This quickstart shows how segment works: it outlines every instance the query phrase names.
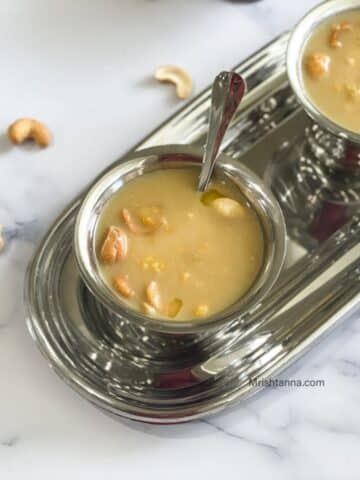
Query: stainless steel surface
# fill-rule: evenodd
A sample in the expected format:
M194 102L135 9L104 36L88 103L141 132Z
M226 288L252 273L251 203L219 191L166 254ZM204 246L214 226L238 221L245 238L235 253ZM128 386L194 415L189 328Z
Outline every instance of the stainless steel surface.
M158 360L155 353L162 345L153 344L145 328L125 322L119 327L117 335L106 327L110 315L94 299L81 280L72 249L75 219L81 200L81 195L58 219L37 252L28 272L25 290L29 329L39 348L55 372L76 391L101 409L114 415L161 424L187 421L216 412L256 391L253 381L275 376L342 320L347 312L360 306L360 221L358 217L349 218L349 223L324 242L322 238L309 243L309 233L299 228L296 236L289 236L285 270L273 289L257 309L221 332L216 351L209 351L206 340L193 348L190 355ZM302 144L299 136L311 123L293 97L285 75L286 34L255 54L235 69L245 77L249 89L225 138L226 154L242 163L269 181L274 178L272 167L286 164L284 141L289 146ZM210 93L209 88L142 141L136 148L143 148L166 143L190 143L199 148L203 145L206 134ZM304 205L293 204L291 182L286 190L274 190L277 197L284 195L286 221L294 226ZM139 351L137 356L129 346L130 342Z
M202 192L206 190L214 168L223 138L245 92L245 84L241 76L234 72L221 72L215 79L212 86L211 103L209 115L209 125L202 166L199 181L198 190Z
M224 311L203 320L197 319L179 322L147 316L128 307L105 282L100 272L96 253L95 240L98 221L105 205L113 194L123 185L136 177L158 169L192 168L199 172L201 167L201 152L196 146L168 145L141 150L125 156L122 161L110 170L91 187L84 199L80 208L75 226L74 241L74 249L80 272L87 286L98 300L113 313L117 315L117 319L112 317L112 323L119 324L126 319L149 330L148 335L154 330L171 334L192 334L203 333L215 335L220 328L233 322L239 317L254 309L273 286L279 275L284 261L286 250L286 235L285 222L280 208L271 191L251 170L226 155L219 155L215 173L220 177L225 176L236 185L255 210L261 223L266 247L262 268L255 282L244 296Z

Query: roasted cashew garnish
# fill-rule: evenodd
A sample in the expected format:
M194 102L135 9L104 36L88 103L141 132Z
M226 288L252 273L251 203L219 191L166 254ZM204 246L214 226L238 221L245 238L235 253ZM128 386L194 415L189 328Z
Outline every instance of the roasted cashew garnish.
M22 144L25 140L30 139L34 140L38 145L42 147L46 147L50 144L52 136L48 128L42 123L34 119L28 118L23 118L17 120L9 126L8 131L8 137L13 144Z
M343 22L341 23L336 25L332 27L332 28L329 39L329 43L332 48L338 48L342 46L342 42L339 39L339 35L343 32L351 30L351 24L348 22Z
M323 76L329 72L331 60L329 56L323 53L316 53L309 55L306 61L306 67L309 75L315 79Z
M160 310L162 302L161 301L161 297L158 283L155 281L151 281L148 285L146 289L146 294L147 302L150 306L157 310Z
M222 197L214 200L211 205L218 213L225 217L232 218L240 216L243 216L245 212L245 208L238 202L230 198L226 197Z
M155 316L157 312L156 313L156 309L153 306L146 302L143 302L143 307L144 313L151 316Z
M129 284L128 279L127 277L121 276L115 276L113 280L113 284L116 291L122 296L126 298L130 298L134 296L135 294L134 290L133 290Z
M118 262L122 260L126 257L128 249L128 241L127 236L122 230L122 229L116 226L110 226L101 247L100 254L101 259L104 263L109 264L113 264Z
M156 208L152 213L140 215L139 221L135 219L131 212L126 208L121 209L121 216L125 224L130 231L131 232L137 235L139 234L141 235L152 234L162 226L167 225L167 222L164 216Z
M173 83L176 87L176 93L179 99L185 99L189 97L191 93L192 89L192 79L190 75L183 69L177 66L167 65L169 66L163 66L158 68L155 73L155 77L158 81L163 82Z

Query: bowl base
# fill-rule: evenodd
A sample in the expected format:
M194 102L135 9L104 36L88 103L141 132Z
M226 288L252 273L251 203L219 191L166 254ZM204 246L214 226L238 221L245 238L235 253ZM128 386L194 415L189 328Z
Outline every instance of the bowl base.
M314 248L349 221L359 208L360 200L360 148L349 142L323 130L313 122L293 143L286 142L280 147L268 169L266 177L285 214L289 234L308 249Z

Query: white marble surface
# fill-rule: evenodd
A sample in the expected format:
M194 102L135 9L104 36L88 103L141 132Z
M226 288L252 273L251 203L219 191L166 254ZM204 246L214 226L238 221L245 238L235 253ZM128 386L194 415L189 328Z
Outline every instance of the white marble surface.
M171 89L148 81L156 65L170 62L183 65L194 75L197 92L207 85L216 72L233 65L289 27L312 5L314 1L266 0L248 5L223 0L0 0L0 222L5 228L7 245L0 258L0 476L2 480L25 479L85 479L203 478L350 479L359 478L360 424L360 320L358 312L296 365L286 376L300 379L313 378L325 380L325 387L294 389L269 389L241 406L208 420L181 426L157 427L110 420L76 395L51 372L30 338L25 328L22 295L24 271L41 237L57 214L96 173L130 147L180 106ZM55 133L55 145L45 150L10 147L4 135L9 122L22 115L43 119Z

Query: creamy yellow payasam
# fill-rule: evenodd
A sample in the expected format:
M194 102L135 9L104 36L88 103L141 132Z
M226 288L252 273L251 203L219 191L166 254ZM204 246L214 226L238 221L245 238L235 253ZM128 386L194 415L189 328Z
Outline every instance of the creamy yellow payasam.
M120 302L125 302L134 309L147 315L176 321L205 318L227 308L245 294L255 281L263 264L264 254L264 238L261 223L255 211L236 186L228 178L214 179L205 194L197 192L198 171L190 168L185 169L170 169L149 173L130 181L111 197L100 216L96 233L96 244L99 266L103 279L117 294Z
M304 86L312 101L322 113L335 123L355 133L360 133L360 9L350 11L333 16L322 23L317 27L306 43L303 58L303 80Z

